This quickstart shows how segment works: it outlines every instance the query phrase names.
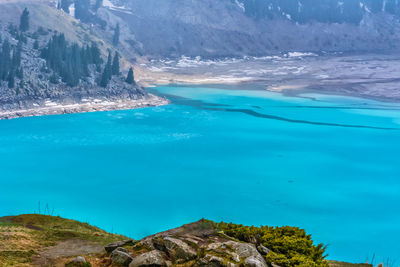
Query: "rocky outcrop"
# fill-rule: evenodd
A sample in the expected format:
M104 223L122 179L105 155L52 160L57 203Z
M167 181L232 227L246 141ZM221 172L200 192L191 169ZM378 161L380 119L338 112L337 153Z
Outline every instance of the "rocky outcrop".
M167 262L165 260L163 255L160 251L156 250L154 250L149 252L141 254L135 257L130 264L129 267L142 267L149 266L158 267L167 266Z
M110 253L114 251L116 249L120 247L121 247L125 246L129 244L133 244L133 240L130 239L130 240L119 241L111 243L106 246L105 247L106 252Z
M108 252L114 249L111 254L111 259L113 263L127 266L127 262L130 261L129 267L160 266L179 265L188 266L242 267L267 267L267 264L261 252L265 255L269 251L267 248L259 246L260 254L255 244L238 241L226 235L207 225L207 222L200 221L195 223L187 225L151 236L145 238L134 244L123 244L123 242L116 242L105 247ZM125 249L121 248L125 245Z
M123 248L116 248L111 254L111 259L112 263L117 264L115 265L129 266L133 259L132 258L128 252L128 250Z

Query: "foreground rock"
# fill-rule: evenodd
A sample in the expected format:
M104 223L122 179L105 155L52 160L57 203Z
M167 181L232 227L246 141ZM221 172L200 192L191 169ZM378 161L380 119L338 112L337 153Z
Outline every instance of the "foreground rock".
M167 262L165 261L164 256L161 252L157 250L152 250L154 251L147 252L135 257L130 264L129 267L138 267L151 266L155 267L160 266L167 266Z
M129 266L129 265L132 261L133 260L126 249L118 248L111 253L111 260L113 264L115 264L125 266Z
M67 267L90 267L91 265L91 264L87 262L85 258L81 256L79 256L77 257L65 265Z
M111 243L106 246L105 247L106 252L110 253L114 251L115 249L125 246L129 244L133 244L133 240L125 240L123 241L119 241Z
M248 267L267 267L267 263L254 244L241 242L219 232L215 229L209 226L207 221L200 221L195 223L147 237L138 242L134 245L122 242L116 242L105 247L106 251L111 253L111 259L113 263L133 267L182 265L185 266L218 266L237 267L241 266ZM264 247L264 253L269 250ZM121 250L122 245L126 248Z

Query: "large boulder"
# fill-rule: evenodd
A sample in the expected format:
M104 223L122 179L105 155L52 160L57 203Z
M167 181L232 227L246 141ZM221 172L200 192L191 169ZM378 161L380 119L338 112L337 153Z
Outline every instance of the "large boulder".
M110 253L116 249L116 248L121 247L122 247L129 244L133 244L133 240L130 239L128 240L114 242L109 244L104 247L106 251L106 252Z
M125 266L129 266L133 259L127 252L126 249L120 248L116 248L111 254L111 260L113 264Z
M165 247L170 258L175 262L183 262L188 261L194 259L197 255L196 251L185 242L179 239L174 238L170 237L166 237L162 240L164 240Z
M133 259L129 265L129 267L164 267L168 265L164 259L162 252L161 252L157 250L152 250L154 251L147 252L133 258Z

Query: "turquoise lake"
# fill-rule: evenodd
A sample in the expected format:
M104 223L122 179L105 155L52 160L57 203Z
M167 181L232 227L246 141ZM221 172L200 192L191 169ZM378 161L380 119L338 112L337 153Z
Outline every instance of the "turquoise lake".
M41 211L79 220L138 239L144 236L204 218L227 221L249 225L298 226L312 234L314 240L328 245L329 259L357 262L364 262L375 254L376 261L389 258L399 267L400 261L400 104L338 96L305 94L300 97L287 97L277 93L255 90L232 90L208 88L160 87L153 90L172 99L172 105L132 110L24 118L0 121L0 215L38 212L40 202Z

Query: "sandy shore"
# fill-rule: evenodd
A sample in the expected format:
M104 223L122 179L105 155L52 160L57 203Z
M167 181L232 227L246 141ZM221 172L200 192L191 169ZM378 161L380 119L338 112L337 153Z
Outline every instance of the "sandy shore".
M120 100L116 101L93 99L84 99L81 103L67 104L63 104L50 101L51 100L46 101L44 106L39 106L34 108L4 111L0 111L0 119L10 119L22 117L26 117L48 115L66 114L75 113L80 113L100 111L123 110L166 105L170 103L167 99L155 96L156 95L149 94L148 98L136 100Z

